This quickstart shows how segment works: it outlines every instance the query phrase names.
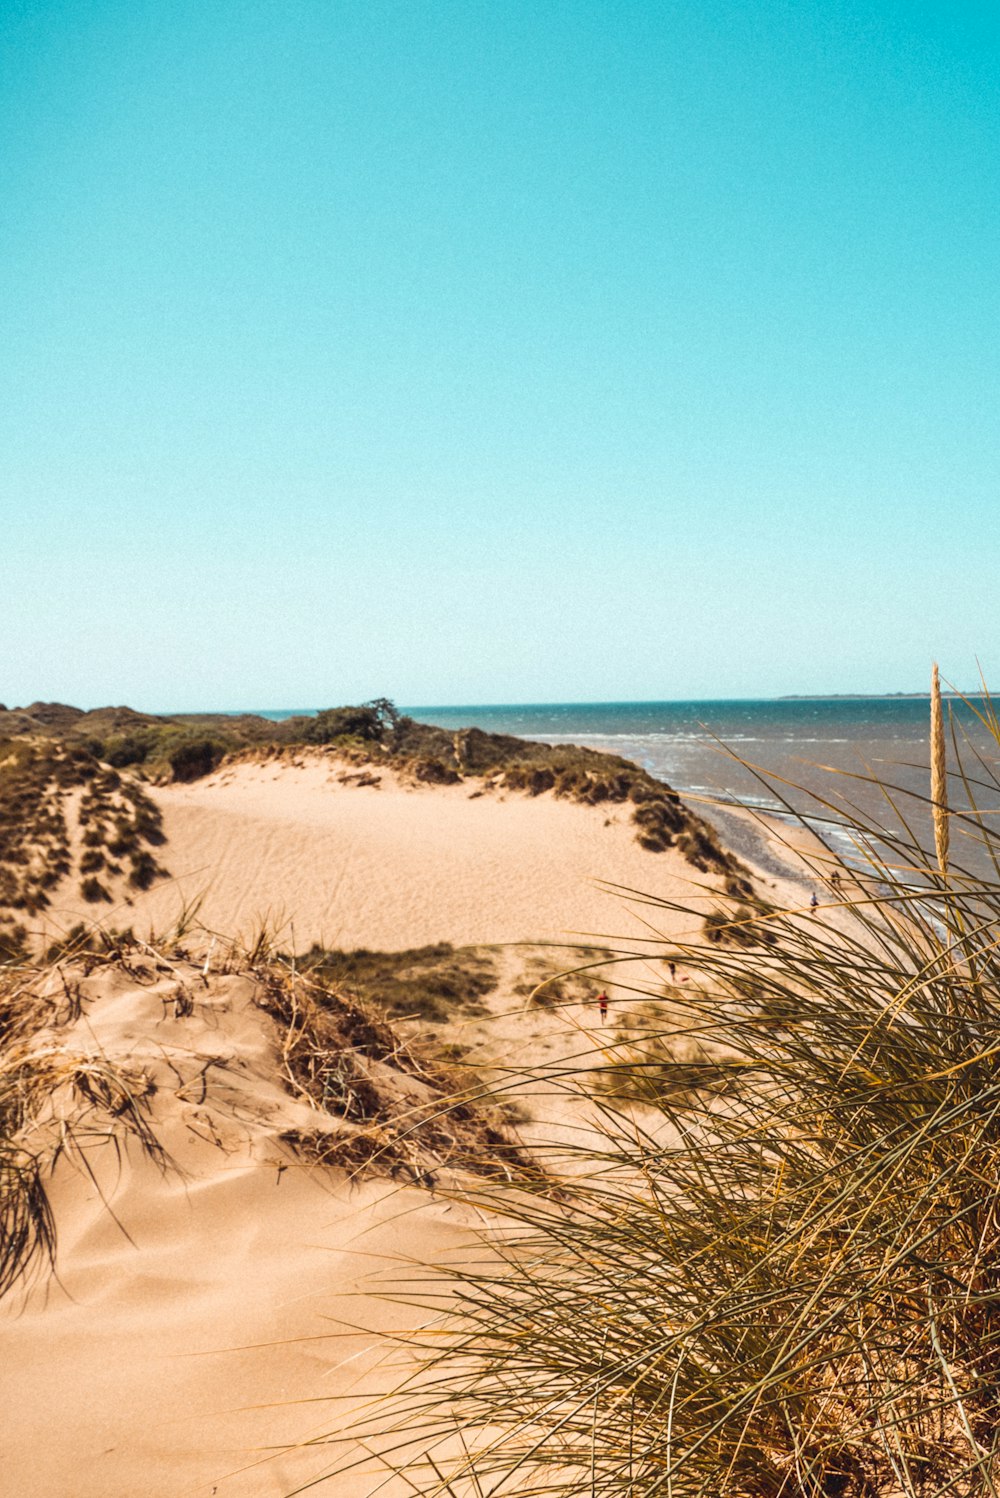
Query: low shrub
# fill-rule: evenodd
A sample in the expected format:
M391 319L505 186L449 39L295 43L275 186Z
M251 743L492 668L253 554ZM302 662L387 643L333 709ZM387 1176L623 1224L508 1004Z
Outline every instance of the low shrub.
M462 777L454 767L439 759L433 758L415 760L412 765L412 773L418 781L430 784L453 784L459 782Z
M152 746L148 736L127 735L120 737L113 737L100 746L101 758L108 764L119 769L142 764L146 759Z
M225 754L225 745L217 740L209 738L184 741L171 750L169 756L169 763L174 779L181 782L189 782L209 774L217 768Z

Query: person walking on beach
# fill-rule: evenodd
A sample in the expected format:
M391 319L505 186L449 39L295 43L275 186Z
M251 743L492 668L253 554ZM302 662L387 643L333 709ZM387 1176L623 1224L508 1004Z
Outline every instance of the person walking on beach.
M603 1024L606 1020L608 1009L608 996L604 990L598 995L598 1004Z
M668 961L668 969L671 982L674 982L676 977L676 967L675 962L671 960L672 961Z
M813 915L818 907L818 900L815 892L813 892L810 901L810 910Z

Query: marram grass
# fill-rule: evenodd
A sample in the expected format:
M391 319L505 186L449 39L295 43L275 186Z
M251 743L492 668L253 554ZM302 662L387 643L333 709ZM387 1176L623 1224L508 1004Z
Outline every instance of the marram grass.
M64 981L62 991L40 992L38 971L25 966L0 971L0 1297L54 1262L56 1243L55 1223L47 1192L47 1181L57 1160L65 1154L87 1172L87 1152L104 1141L119 1151L127 1134L133 1136L150 1156L162 1164L165 1158L146 1118L146 1081L141 1074L131 1075L96 1051L75 1051L52 1041L50 1027L79 1013L79 988ZM60 1096L71 1104L65 1113L53 1110L53 1101Z
M939 870L943 878L947 877L949 848L948 802L945 737L938 664L934 663L932 670L930 738L931 798L933 805L933 823L936 854Z
M424 1364L392 1405L378 1405L370 1434L387 1464L421 1495L557 1495L569 1498L914 1498L1000 1491L1000 875L971 872L940 840L929 850L904 831L884 834L859 820L853 830L868 864L850 871L819 849L813 866L820 910L753 912L773 940L754 946L707 943L684 954L696 977L687 990L685 1035L707 1054L726 1054L725 1089L660 1088L667 1034L649 1055L655 1105L638 1112L603 1095L604 1145L581 1147L580 1169L561 1193L495 1190L488 1205L498 1225L485 1266L457 1273L422 1298ZM998 837L985 810L951 795L937 777L928 799L935 810L947 804L956 841L966 840L976 868L997 868ZM975 772L979 796L1000 805L995 757L979 748ZM972 780L958 765L951 782L968 793ZM651 937L642 955L669 954ZM983 721L1000 744L992 711Z

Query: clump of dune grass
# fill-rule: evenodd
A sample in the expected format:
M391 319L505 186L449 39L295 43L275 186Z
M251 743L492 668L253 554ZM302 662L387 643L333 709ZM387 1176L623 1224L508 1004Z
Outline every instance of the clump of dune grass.
M160 811L141 786L100 763L83 743L25 739L0 741L0 963L26 960L31 946L26 922L51 904L53 890L78 867L80 895L89 903L111 902L113 896L104 881L125 872L119 858L128 860L127 884L131 889L145 889L167 873L149 850L166 842ZM73 793L78 793L76 816L81 832L81 847L77 861L69 829Z
M0 1295L10 1289L40 1255L50 1255L54 1244L54 1226L45 1191L38 1154L22 1143L21 1132L41 1102L44 1068L31 1063L30 1039L44 1021L43 1004L34 994L28 993L22 975L8 975L0 986Z
M460 1017L486 1013L484 999L495 990L498 982L496 955L488 949L476 947L455 948L451 943L434 943L423 947L386 952L358 949L344 951L328 950L316 945L296 958L297 971L309 974L327 986L349 991L363 1001L376 1004L382 1012L396 1019L418 1019L439 1025Z
M378 974L385 974L391 1002L399 999L391 954L344 953L346 970L364 978L365 990L352 989L336 968L334 953L321 954L326 960L305 968L277 957L264 944L252 967L261 984L260 1005L276 1022L285 1079L291 1091L308 1100L317 1110L317 1127L287 1133L284 1141L317 1163L341 1166L354 1174L371 1169L427 1182L442 1168L504 1179L542 1181L542 1173L518 1142L482 1077L471 1066L447 1058L438 1048L409 1041L392 1025L378 999ZM439 960L452 954L450 946L401 953L403 973L413 970L415 956ZM495 978L486 958L474 970L490 988ZM417 960L417 984L427 981ZM340 1127L330 1128L331 1119L343 1121Z
M580 968L570 973L564 970L562 962L549 955L528 955L524 958L522 978L514 984L512 991L514 995L539 1008L556 1008L564 1006L595 1003L602 985L598 965L602 959L611 955L597 948L585 948L578 953L583 962Z
M734 1073L738 1076L744 1071L742 1059L689 1034L666 1032L662 1002L651 1000L619 1010L611 1042L606 1046L603 1062L594 1071L596 1089L614 1101L636 1103L667 1111L703 1110L728 1089Z
M20 967L0 974L0 1297L8 1292L42 1263L53 1260L57 1239L45 1183L59 1158L66 1155L86 1170L86 1153L102 1140L119 1148L123 1135L133 1136L147 1153L163 1164L166 1160L147 1120L147 1086L141 1074L132 1075L97 1052L69 1048L53 1040L53 1027L79 1017L80 986L64 979L60 985L50 981L60 969ZM114 959L118 947L110 941L98 945L88 942L88 961L93 964ZM68 1104L54 1113L54 1102L62 1096Z
M0 908L0 923L13 931L21 911L31 918L49 904L51 890L70 869L69 839L64 807L66 794L72 787L83 784L96 767L86 751L50 743L39 745L10 741L0 743Z
M997 1493L1000 1480L1000 835L970 793L1000 803L995 753L978 751L974 779L959 766L924 801L949 808L950 828L969 856L924 847L908 832L852 823L859 861L819 909L771 910L767 948L707 942L683 954L697 981L670 995L684 1022L664 1029L664 1043L725 1052L725 1087L695 1110L669 1086L651 1086L626 1110L604 1099L604 1146L585 1145L563 1196L498 1193L491 1204L511 1229L494 1244L491 1268L463 1271L421 1301L427 1314L458 1296L459 1315L434 1324L437 1345L380 1448L420 1494L561 1495L571 1498L920 1498ZM818 849L816 880L836 866L832 852ZM681 907L650 897L647 918ZM996 717L987 710L981 720L1000 747ZM652 934L643 953L664 952Z

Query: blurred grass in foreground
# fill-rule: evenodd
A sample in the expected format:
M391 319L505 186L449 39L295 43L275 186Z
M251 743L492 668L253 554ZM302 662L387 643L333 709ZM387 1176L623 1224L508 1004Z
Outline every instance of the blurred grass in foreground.
M885 794L904 831L888 836L860 820L852 827L860 866L843 868L818 844L811 860L821 907L767 912L769 943L707 943L682 954L694 977L683 997L685 1020L649 1052L608 1053L620 1100L622 1065L634 1072L644 1109L601 1098L605 1147L581 1146L581 1169L560 1194L496 1189L487 1204L504 1224L487 1267L454 1274L419 1303L442 1314L418 1340L426 1351L420 1374L373 1418L384 1460L423 1495L537 1494L613 1498L926 1498L938 1494L995 1494L1000 1483L1000 962L1000 836L976 807L977 785L995 795L1000 785L979 756L965 764L954 740L948 783L961 790L962 812L947 811L941 773L934 776L935 850L908 836L905 806L889 786ZM727 1057L724 1089L669 1086L669 1051L680 1039ZM678 955L654 937L640 945L646 959ZM650 896L646 913L655 930L656 911L682 908ZM998 745L1000 727L989 703L981 720ZM989 878L962 867L969 847L974 868L991 867Z

